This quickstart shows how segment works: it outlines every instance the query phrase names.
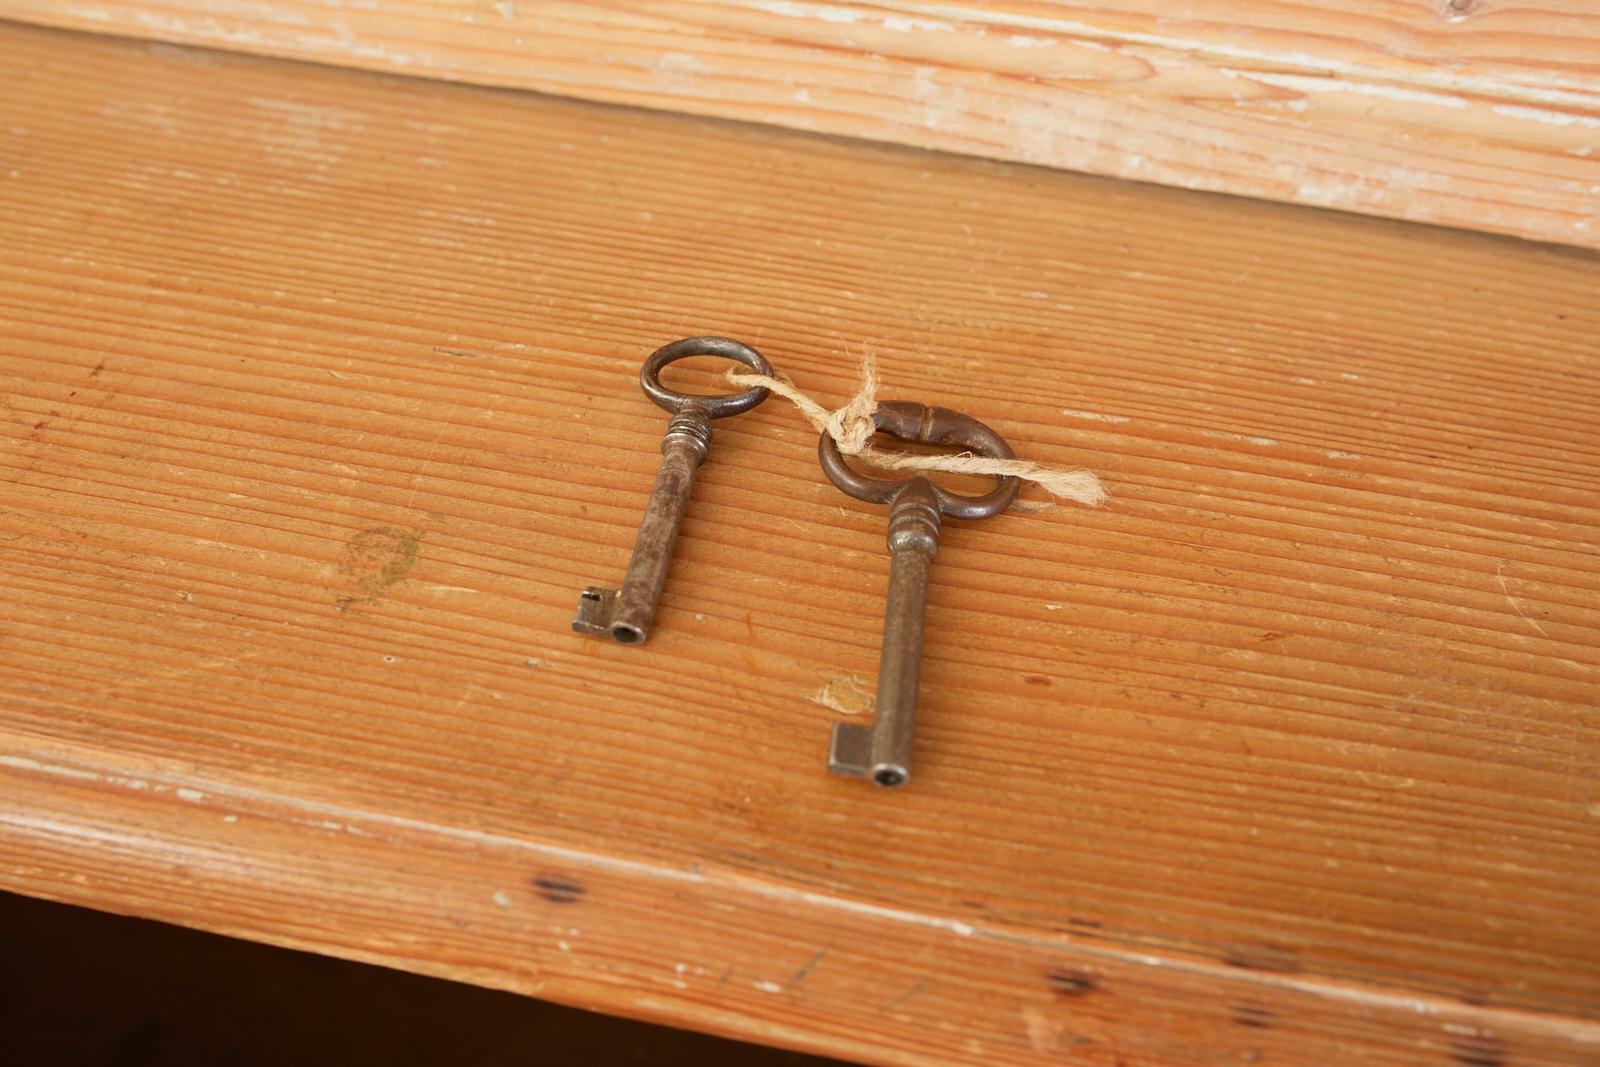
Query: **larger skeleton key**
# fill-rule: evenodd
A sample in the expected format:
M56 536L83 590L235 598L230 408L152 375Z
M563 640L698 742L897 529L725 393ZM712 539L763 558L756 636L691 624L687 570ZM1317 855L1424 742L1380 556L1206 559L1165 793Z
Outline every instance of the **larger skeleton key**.
M836 774L866 778L881 786L892 787L909 782L922 650L924 614L929 569L937 548L941 515L969 519L989 517L1007 508L1017 493L1019 478L1003 476L989 493L975 497L954 494L919 476L897 482L863 477L846 464L832 438L824 432L819 443L819 460L830 480L850 496L870 502L890 504L888 540L891 570L872 727L835 722L831 736L829 771ZM881 402L873 415L876 430L902 440L963 448L977 455L999 459L1015 458L1008 444L993 429L961 413L939 407L903 402Z
M728 396L699 396L676 393L665 388L658 378L663 367L690 356L709 355L731 359L769 377L774 371L762 355L747 345L724 337L695 337L674 342L652 353L639 372L641 388L654 403L674 414L660 446L663 456L621 590L592 587L583 589L572 628L582 633L608 634L622 644L639 644L645 640L663 588L676 537L687 506L696 470L705 457L711 436L711 420L746 412L768 398L768 389L756 387Z

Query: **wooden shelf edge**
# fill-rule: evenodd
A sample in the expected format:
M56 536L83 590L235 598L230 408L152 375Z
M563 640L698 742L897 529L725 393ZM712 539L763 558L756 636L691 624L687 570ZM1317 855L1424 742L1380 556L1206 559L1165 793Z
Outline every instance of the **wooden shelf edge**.
M1600 1022L1482 1005L1402 989L1122 947L1098 937L1039 931L889 907L712 864L684 869L500 831L446 826L270 794L134 757L113 765L98 751L10 733L0 740L0 883L10 891L523 993L570 1005L876 1064L1041 1063L1064 1051L1097 1045L1185 1062L1274 1053L1273 1062L1330 1063L1360 1047L1367 1063L1414 1063L1427 1056L1463 1062L1572 1063L1600 1048ZM884 974L884 957L903 961L899 974ZM869 957L851 946L875 945Z

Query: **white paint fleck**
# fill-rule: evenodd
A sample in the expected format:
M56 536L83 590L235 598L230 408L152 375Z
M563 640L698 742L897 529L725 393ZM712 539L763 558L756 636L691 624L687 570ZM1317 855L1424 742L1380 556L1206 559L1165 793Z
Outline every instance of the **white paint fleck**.
M1459 96L1367 81L1355 81L1326 76L1316 76L1220 67L1218 71L1228 77L1257 82L1302 93L1345 93L1382 98L1407 103L1420 103L1460 109L1468 108L1468 102Z
M205 793L199 790L183 787L175 789L175 795L181 800L193 803L203 801L205 797Z
M663 53L653 66L658 73L672 75L708 73L711 69L695 55L687 52L674 51Z
M916 31L929 32L951 32L956 28L949 22L896 15L889 15L884 17L882 24L887 31L904 33Z
M1326 452L1327 458L1338 460L1357 460L1362 458L1360 454L1356 453L1338 450L1330 450Z
M1130 422L1128 417L1064 408L1059 410L1061 414L1069 417L1088 420L1119 424Z
M1270 437L1248 435L1230 432L1203 430L1200 435L1210 438L1243 442L1265 447L1277 446L1280 442Z
M509 908L512 902L510 895L505 890L496 890L492 895L492 900L495 905L502 908Z
M1291 379L1295 384L1310 386L1314 386L1320 384L1318 380L1313 378L1301 376L1298 376Z
M1051 38L1017 34L1007 37L1007 43L1014 47L1021 48L1031 48L1054 47L1058 44L1057 39Z
M1241 38L1237 45L1213 39L1201 41L1175 34L1133 31L1122 27L1111 33L1102 26L1050 15L1032 15L986 7L983 20L991 26L1051 33L1089 41L1112 39L1117 45L1148 45L1185 54L1230 59L1276 69L1292 67L1384 83L1393 77L1392 71L1377 67L1342 61L1330 55L1281 50L1275 40L1260 47L1251 47ZM1429 70L1410 72L1415 82L1443 90L1503 98L1510 97L1583 107L1593 107L1592 91L1586 86L1576 90L1508 82L1495 75L1471 75L1442 66ZM1179 26L1185 23L1175 21L1168 25Z
M837 24L854 24L866 17L864 13L845 7L823 4L793 2L793 0L758 0L750 5L758 10L762 10L772 14L791 18L814 19Z
M333 130L361 129L370 117L365 113L337 106L302 103L298 101L260 97L251 97L246 102L253 107L283 117L294 125Z
M779 983L770 981L758 981L752 984L756 990L772 994L782 993L783 989Z
M571 952L571 947L570 943L564 940L557 940L557 948L562 952Z
M938 79L938 69L932 66L920 65L914 68L912 74L911 93L913 100L925 106L920 124L930 129L936 129L952 117L958 117L968 112L970 101L966 91L958 86L944 85Z
M1065 605L1058 603L1047 603L1043 605L1047 611L1058 611L1063 609Z
M101 109L101 113L107 117L138 122L170 135L179 134L179 127L169 108L161 105L149 104L140 105L127 103L119 100L105 104Z
M223 821L226 823L237 823L239 817L235 814L230 814L223 817Z
M1578 125L1600 129L1600 118L1540 108L1507 104L1499 104L1492 107L1493 112L1503 116L1557 126L1565 126Z

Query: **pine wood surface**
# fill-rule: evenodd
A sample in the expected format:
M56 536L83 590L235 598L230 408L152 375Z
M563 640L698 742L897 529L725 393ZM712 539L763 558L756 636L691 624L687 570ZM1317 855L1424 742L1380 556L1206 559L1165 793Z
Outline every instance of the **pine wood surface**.
M882 1064L1579 1064L1600 1053L1600 778L1596 771L1600 261L1576 250L713 121L12 26L0 29L0 196L0 887L490 985L590 1007ZM892 794L825 775L826 691L847 703L873 684L886 569L884 509L850 501L820 477L811 431L779 400L717 427L649 644L626 648L568 632L579 588L621 578L667 420L636 388L637 364L658 343L705 331L747 339L814 395L842 401L865 345L880 358L886 395L958 407L997 427L1025 458L1098 470L1112 502L947 525L932 576L916 783ZM714 385L710 366L676 380Z
M659 108L877 139L1196 189L1213 190L1600 248L1600 10L1588 0L1217 0L1183 6L1159 0L714 0L385 0L381 3L336 0L0 0L0 17Z

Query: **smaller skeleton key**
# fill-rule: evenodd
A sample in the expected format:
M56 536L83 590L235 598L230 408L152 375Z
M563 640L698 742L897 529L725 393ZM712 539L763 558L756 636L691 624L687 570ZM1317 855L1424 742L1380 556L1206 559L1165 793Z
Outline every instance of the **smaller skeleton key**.
M646 639L665 581L679 527L683 518L697 468L706 456L711 434L711 420L746 412L768 398L768 389L755 387L736 394L719 396L684 395L665 389L658 377L667 364L692 356L707 355L723 357L741 363L758 374L771 376L774 370L757 350L728 338L709 336L680 340L655 351L641 367L640 384L648 398L674 415L660 445L663 456L621 589L584 588L572 626L578 633L609 634L622 644L640 644Z
M835 722L830 742L829 771L841 775L866 778L883 787L899 786L909 781L919 681L928 572L937 547L941 516L975 519L993 516L1010 505L1019 487L1018 477L1001 477L993 490L977 498L950 493L920 476L896 482L864 477L847 465L831 437L824 433L819 443L819 459L826 475L848 495L864 501L890 504L888 540L891 570L872 727ZM983 423L950 409L905 402L881 402L873 415L876 430L906 441L959 447L983 457L1011 460L1015 456L1002 437Z

